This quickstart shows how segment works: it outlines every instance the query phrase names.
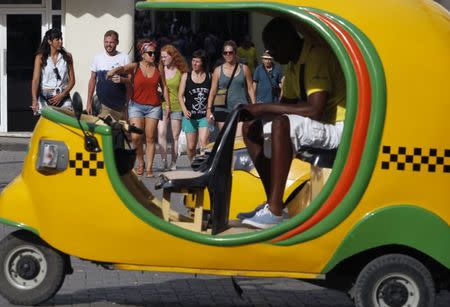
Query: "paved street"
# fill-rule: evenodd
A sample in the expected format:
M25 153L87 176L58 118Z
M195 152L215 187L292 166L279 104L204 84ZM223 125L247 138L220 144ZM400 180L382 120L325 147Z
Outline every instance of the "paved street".
M48 302L45 306L191 306L331 306L349 307L353 306L352 301L344 294L337 291L322 288L291 279L274 279L237 278L236 281L243 291L240 297L235 290L231 278L220 276L150 272L109 271L87 262L72 258L74 274L67 277L63 286L54 299ZM24 156L24 152L0 151L0 191L20 172ZM446 292L438 296L437 307L450 306L450 294ZM0 240L13 229L9 227L0 226ZM10 306L5 299L0 296L0 306ZM153 181L144 178L145 184L151 188ZM186 166L188 161L183 157L182 164ZM156 162L156 168L161 163L158 156Z

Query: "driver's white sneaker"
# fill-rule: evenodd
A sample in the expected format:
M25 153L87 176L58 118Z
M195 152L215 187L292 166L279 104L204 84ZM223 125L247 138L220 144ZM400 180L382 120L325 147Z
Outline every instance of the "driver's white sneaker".
M269 206L267 203L262 209L258 210L254 216L250 218L247 218L242 221L243 224L249 225L257 228L266 229L274 226L282 222L283 220L283 216L279 216L275 215L270 211Z

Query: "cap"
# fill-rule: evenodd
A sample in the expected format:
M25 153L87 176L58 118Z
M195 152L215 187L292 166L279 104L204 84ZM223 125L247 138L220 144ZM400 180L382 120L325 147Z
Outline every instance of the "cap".
M268 59L273 60L273 58L270 54L269 50L266 50L261 57L263 59Z

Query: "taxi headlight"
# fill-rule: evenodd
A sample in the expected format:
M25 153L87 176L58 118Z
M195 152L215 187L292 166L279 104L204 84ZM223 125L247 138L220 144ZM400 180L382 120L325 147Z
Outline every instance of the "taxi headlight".
M68 164L68 149L64 142L51 140L40 140L39 146L38 157L36 163L36 169L39 171L44 173L49 172L62 171L66 169Z
M241 170L249 172L254 169L254 166L251 158L248 153L247 149L240 149L234 151L234 170Z

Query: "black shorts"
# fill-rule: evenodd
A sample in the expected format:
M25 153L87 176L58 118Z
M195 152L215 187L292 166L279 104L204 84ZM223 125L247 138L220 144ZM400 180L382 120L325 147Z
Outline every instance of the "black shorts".
M225 121L229 114L229 112L221 111L214 111L214 120L217 122L225 122Z

